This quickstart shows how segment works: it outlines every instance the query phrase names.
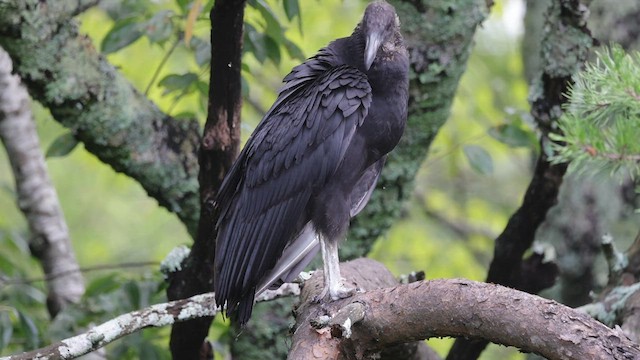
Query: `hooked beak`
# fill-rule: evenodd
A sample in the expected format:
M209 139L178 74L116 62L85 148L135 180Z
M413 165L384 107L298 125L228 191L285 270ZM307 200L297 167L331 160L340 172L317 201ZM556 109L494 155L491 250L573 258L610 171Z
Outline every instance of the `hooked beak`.
M382 35L376 32L374 32L367 36L366 41L366 45L365 49L364 58L365 70L369 70L371 66L374 61L379 48L382 43Z

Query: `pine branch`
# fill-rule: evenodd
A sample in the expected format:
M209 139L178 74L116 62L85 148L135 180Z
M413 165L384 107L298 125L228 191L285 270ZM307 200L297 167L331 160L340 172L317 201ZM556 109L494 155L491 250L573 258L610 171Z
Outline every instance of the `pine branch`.
M616 172L623 169L633 176L640 174L640 134L640 78L636 75L640 70L640 53L626 54L620 46L616 45L597 53L597 59L588 65L576 78L575 84L568 90L569 101L564 115L558 122L559 133L552 136L557 142L554 146L556 153L552 158L553 163L571 162L570 171Z

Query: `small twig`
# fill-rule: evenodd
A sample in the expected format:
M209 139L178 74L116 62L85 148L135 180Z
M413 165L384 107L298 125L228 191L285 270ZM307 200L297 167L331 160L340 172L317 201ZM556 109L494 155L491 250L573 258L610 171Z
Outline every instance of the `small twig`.
M21 285L44 281L48 281L75 273L86 273L104 270L112 270L129 268L153 266L157 266L160 264L155 261L147 261L143 262L129 262L114 264L104 264L87 267L84 267L48 274L42 277L38 277L23 279L8 279L4 280L0 279L0 282L4 282L5 285Z

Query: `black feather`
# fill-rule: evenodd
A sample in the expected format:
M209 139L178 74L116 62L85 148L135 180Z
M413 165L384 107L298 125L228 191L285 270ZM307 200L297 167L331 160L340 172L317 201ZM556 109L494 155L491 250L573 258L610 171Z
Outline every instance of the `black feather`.
M408 60L393 8L386 3L378 2L369 6L362 21L351 36L334 41L316 55L294 69L284 79L284 84L276 101L257 127L222 184L215 204L218 214L214 282L217 304L226 306L226 312L236 324L245 324L250 317L256 290L269 272L279 263L290 259L281 259L284 250L304 234L306 241L310 240L308 224L312 224L312 231L332 237L342 236L350 217L358 213L367 202L381 171L385 154L396 145L403 131L406 115L408 84ZM364 54L366 38L373 33L383 35L384 43L370 68L365 67ZM297 262L286 269L301 268L306 264ZM305 253L304 261L309 262L312 254ZM329 211L333 206L347 211ZM305 246L312 251L317 251L317 246ZM292 275L286 271L282 275L288 278Z

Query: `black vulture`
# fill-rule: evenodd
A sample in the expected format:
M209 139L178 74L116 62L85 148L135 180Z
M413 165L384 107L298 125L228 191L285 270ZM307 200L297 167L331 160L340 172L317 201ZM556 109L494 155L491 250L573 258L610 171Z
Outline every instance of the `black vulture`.
M339 270L338 245L345 235L351 218L361 211L368 201L383 167L387 153L397 145L404 130L407 115L409 62L395 9L383 0L368 4L362 19L351 36L335 40L301 65L296 66L285 78L276 101L258 125L222 183L215 205L217 213L214 288L218 306L226 305L226 313L236 325L244 325L250 317L255 296L277 282L293 280L321 249L324 264L325 286L322 297L330 296L333 300L350 296L354 290L343 286Z

